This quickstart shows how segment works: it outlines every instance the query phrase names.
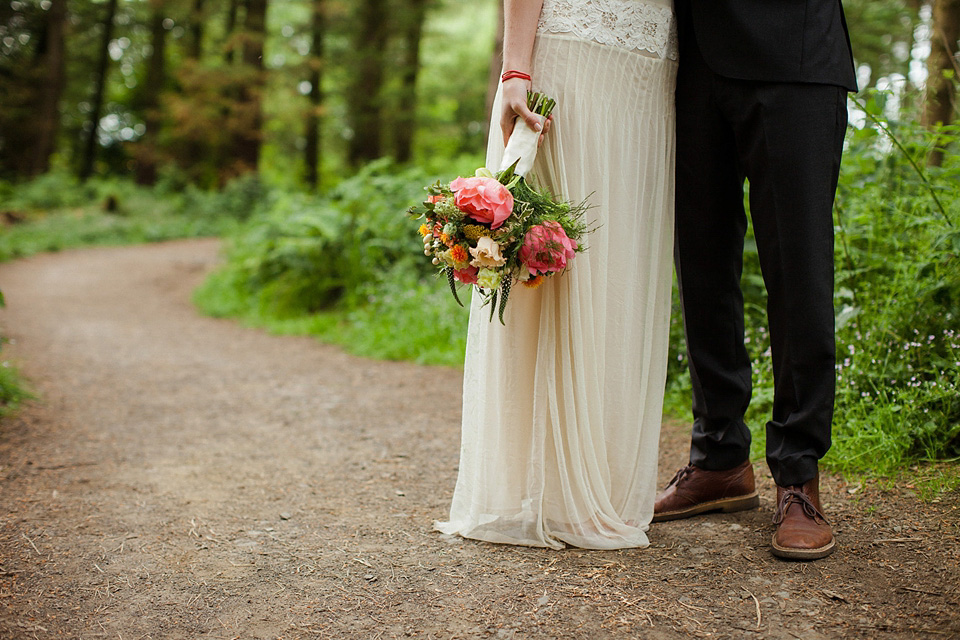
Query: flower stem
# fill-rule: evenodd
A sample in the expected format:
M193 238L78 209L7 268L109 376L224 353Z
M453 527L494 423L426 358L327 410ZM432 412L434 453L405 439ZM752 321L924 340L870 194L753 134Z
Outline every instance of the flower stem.
M528 91L527 96L527 104L529 109L535 113L545 118L549 117L556 105L556 101L540 92L536 92Z

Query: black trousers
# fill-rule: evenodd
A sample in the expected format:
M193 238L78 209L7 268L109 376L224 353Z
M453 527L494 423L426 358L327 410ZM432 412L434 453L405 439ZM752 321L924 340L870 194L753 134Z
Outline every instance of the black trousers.
M690 463L710 471L732 468L748 458L751 437L743 418L751 397L751 365L744 343L743 299L740 284L746 219L743 204L744 180L749 181L750 208L765 287L775 389L771 420L766 424L766 455L774 480L781 486L802 484L816 475L818 461L830 447L835 381L835 348L833 294L833 206L847 117L845 89L832 85L743 81L722 77L709 70L691 34L681 32L681 61L677 84L676 267L679 282L693 393L693 429Z

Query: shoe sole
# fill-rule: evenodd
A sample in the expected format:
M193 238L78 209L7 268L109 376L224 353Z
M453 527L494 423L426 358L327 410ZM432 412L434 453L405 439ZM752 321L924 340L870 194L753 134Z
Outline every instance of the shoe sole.
M726 513L748 510L759 507L759 498L758 491L742 496L727 498L696 504L686 509L655 514L652 520L653 523L683 519L707 513L720 511Z
M775 534L771 540L771 552L776 556L783 559L792 560L814 560L823 558L831 554L835 549L837 543L834 537L828 544L818 548L810 549L803 549L783 547L776 543L776 538Z

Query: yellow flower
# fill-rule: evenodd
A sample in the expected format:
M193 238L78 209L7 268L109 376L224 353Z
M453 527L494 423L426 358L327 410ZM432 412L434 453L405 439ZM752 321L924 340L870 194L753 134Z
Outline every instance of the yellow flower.
M484 236L489 236L490 232L488 228L478 225L463 225L462 230L464 235L468 240L475 241Z
M481 268L478 273L477 278L477 283L481 288L494 290L493 289L498 289L502 281L503 275L501 271L485 268Z
M431 232L430 231L426 224L421 224L418 230L418 231L421 236L424 236Z

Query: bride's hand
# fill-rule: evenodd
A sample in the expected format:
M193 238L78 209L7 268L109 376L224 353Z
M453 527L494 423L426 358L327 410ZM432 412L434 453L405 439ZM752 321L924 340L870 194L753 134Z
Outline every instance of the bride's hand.
M521 117L534 130L541 131L539 142L542 143L543 136L549 130L552 116L541 125L540 118L527 107L527 92L529 88L529 81L517 77L503 82L502 93L502 107L500 117L500 125L503 136L504 145L506 145L514 129L516 118Z

